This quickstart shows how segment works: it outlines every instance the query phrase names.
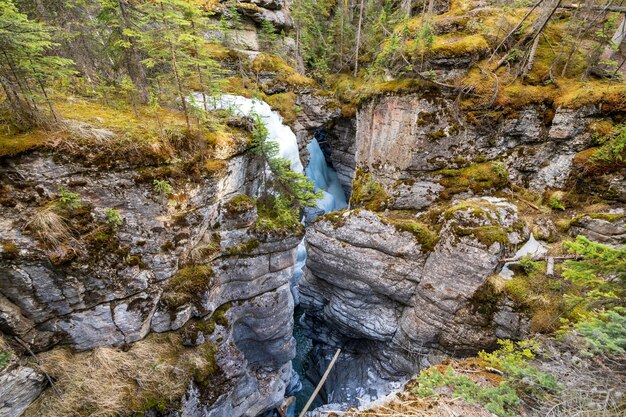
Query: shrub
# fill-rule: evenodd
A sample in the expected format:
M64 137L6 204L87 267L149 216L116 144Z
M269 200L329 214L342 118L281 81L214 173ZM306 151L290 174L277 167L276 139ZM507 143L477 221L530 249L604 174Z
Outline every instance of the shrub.
M479 357L489 364L492 367L503 371L506 375L508 382L519 391L524 394L540 398L548 392L558 390L558 385L554 376L550 374L542 372L528 362L534 359L540 348L539 343L533 340L528 340L517 342L516 343L509 340L497 340L501 348L491 353L483 351L479 352Z
M224 207L229 215L235 215L242 214L249 211L253 209L255 205L253 199L248 196L244 194L238 194L227 201L224 205Z
M438 396L440 392L439 388L448 387L453 390L452 395L453 398L462 398L466 401L472 404L480 404L493 413L501 417L516 415L515 410L520 405L520 400L514 388L505 383L495 386L488 385L484 386L478 384L466 376L457 374L452 368L448 368L443 374L437 368L430 368L421 372L417 379L418 386L413 389L413 393L422 397Z
M303 232L303 227L299 219L299 211L291 205L290 201L284 197L268 195L257 200L257 205L258 217L254 226L254 230L261 233L286 234L294 233L298 234Z
M527 255L518 260L519 264L523 270L526 275L530 274L537 271L541 268L541 264L539 262L533 261L531 255Z
M66 208L73 209L81 206L81 202L80 197L78 194L70 192L62 186L58 185L58 200L61 205Z
M206 264L199 266L192 266L180 269L170 280L165 287L162 299L163 303L169 307L174 309L186 304L200 299L203 295L210 287L212 281L213 273L212 268Z
M105 211L105 222L115 228L120 226L123 224L123 220L120 215L120 211L112 208L107 208Z
M582 335L585 341L586 348L583 352L587 354L623 355L626 351L626 308L622 307L617 307L607 311L601 311L583 321L579 322L574 325L574 329L578 334Z
M0 369L1 369L7 366L12 356L11 353L8 352L0 351Z
M153 182L153 187L154 191L163 196L168 196L172 194L173 193L173 189L170 183L166 180L161 180L155 179Z

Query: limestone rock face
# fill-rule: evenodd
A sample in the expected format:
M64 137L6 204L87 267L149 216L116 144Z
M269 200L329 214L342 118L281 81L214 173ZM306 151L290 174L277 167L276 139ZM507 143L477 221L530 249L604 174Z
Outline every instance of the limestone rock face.
M132 168L104 171L73 161L35 153L11 159L0 168L0 185L5 203L0 207L0 330L6 334L19 336L37 353L62 344L81 352L103 346L124 346L143 339L151 332L183 332L189 345L194 346L210 341L218 346L217 362L227 377L225 393L212 401L192 382L180 412L180 416L254 416L279 405L291 379L291 360L295 354L293 334L293 301L289 285L301 236L258 235L252 227L257 217L256 208L233 214L225 207L229 199L238 194L255 195L259 166L238 149L224 150L225 168L215 175L177 181L173 186L176 198L169 199L155 192L152 181L142 181L143 172ZM44 385L40 375L28 367L13 371L0 371L2 398L15 398L14 402L1 404L3 416L16 416L38 396ZM73 234L56 247L36 232L41 224L29 223L55 201L60 186L80 197L80 208L60 208L61 220ZM111 208L117 210L122 223L115 227L107 225L105 212ZM194 265L200 265L207 277L192 285L198 278ZM197 322L211 323L196 332ZM209 326L218 327L214 332L206 330ZM225 316L220 319L211 319L215 314Z
M493 119L488 116L460 111L455 106L453 97L433 87L422 87L418 93L403 95L379 96L372 98L358 109L356 120L357 128L355 138L356 166L372 173L376 180L383 184L388 195L392 198L391 207L399 209L420 209L429 205L441 195L440 170L462 168L486 161L497 160L504 164L511 182L542 192L545 188L563 188L578 170L572 166L575 154L590 146L591 135L586 127L606 116L599 109L590 107L577 110L559 109L553 110L540 105L530 105L501 119Z
M32 401L36 399L44 388L46 384L44 375L37 371L27 366L20 366L0 372L0 417L19 417Z
M620 217L620 213L615 214L615 219L605 218L594 218L593 215L586 215L575 221L571 231L573 235L582 235L591 240L610 245L621 245L626 244L626 220L622 212Z
M306 240L308 256L304 278L300 284L302 304L307 308L303 323L310 336L331 346L341 346L351 355L366 355L369 359L351 364L368 368L349 371L368 375L371 371L383 378L392 376L396 379L409 375L428 362L427 355L437 351L460 355L493 346L498 337L517 337L527 329L528 323L500 295L488 300L481 296L488 284L488 279L497 269L500 257L510 254L516 246L529 236L529 227L517 217L516 207L505 200L493 198L476 198L453 203L435 219L439 240L432 248L420 242L420 237L390 224L381 216L365 210L354 210L318 220L307 231ZM356 392L344 392L345 397L332 399L339 402L348 400ZM338 382L348 375L334 376Z
M330 152L330 161L334 169L337 171L338 177L347 196L350 196L352 188L352 180L354 176L356 168L356 120L341 117L334 120L334 124L327 132L326 138Z

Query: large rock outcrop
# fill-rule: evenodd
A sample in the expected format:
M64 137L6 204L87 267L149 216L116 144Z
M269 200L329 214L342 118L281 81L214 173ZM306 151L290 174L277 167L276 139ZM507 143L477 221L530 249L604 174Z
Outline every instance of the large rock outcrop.
M527 238L529 228L517 216L517 209L503 199L479 198L456 202L442 211L430 213L432 225L420 218L398 219L360 209L333 214L319 220L307 230L306 239L308 254L307 264L303 280L300 284L302 304L308 309L303 322L312 338L331 346L341 347L355 357L368 356L368 360L355 360L344 369L351 374L334 377L338 381L374 373L384 377L400 378L411 374L428 362L428 354L435 353L461 355L494 345L498 337L518 338L527 328L527 321L515 312L504 297L491 295L488 278L497 270L501 257L511 253L515 246ZM343 391L332 396L334 401L346 401L356 396L355 392L346 392L343 385Z
M291 360L295 354L293 334L293 301L289 286L300 237L255 232L256 210L252 201L240 195L256 193L258 163L243 153L245 141L222 151L222 160L214 162L210 173L178 175L171 191L154 189L153 176L172 168L121 167L116 170L102 170L83 161L38 152L6 160L0 169L2 197L0 228L0 331L21 338L36 352L44 352L62 345L81 351L108 346L128 346L155 332L176 332L183 335L184 345L202 348L207 344L216 345L216 358L222 377L215 395L208 396L206 389L192 381L181 406L180 416L254 416L279 406L292 379ZM34 381L41 389L42 379L0 370L4 387L27 387L22 380ZM2 407L8 416L18 415L38 394L33 385L33 395ZM238 196L241 206L227 205L232 196Z
M486 161L499 161L513 183L541 192L546 189L563 188L580 170L572 165L577 153L589 147L592 142L592 132L588 127L597 122L610 119L610 115L593 106L574 110L531 104L512 112L494 113L475 111L462 111L457 108L453 96L434 86L423 86L415 93L404 95L378 96L371 99L357 110L356 153L356 166L371 173L385 188L391 199L391 207L420 209L446 194L441 179L453 169L466 169Z

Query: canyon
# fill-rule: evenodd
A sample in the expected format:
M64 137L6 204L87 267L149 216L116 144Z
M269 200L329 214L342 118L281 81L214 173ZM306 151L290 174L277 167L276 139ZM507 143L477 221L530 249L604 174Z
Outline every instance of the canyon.
M595 165L588 151L599 148L598 135L609 126L622 126L626 110L608 99L572 106L537 100L515 102L507 106L460 106L460 89L424 77L400 87L395 79L351 102L304 79L290 66L262 51L259 24L264 20L288 31L293 25L288 5L280 0L238 3L245 20L235 30L218 35L255 70L255 85L264 96L248 97L246 88L212 97L197 92L182 101L218 126L203 139L182 135L147 143L127 139L99 114L86 121L65 112L63 135L48 135L46 145L0 156L0 346L14 353L0 373L0 417L97 415L104 403L112 415L187 417L298 416L338 349L340 355L308 416L323 416L357 407L364 409L383 397L402 393L407 382L431 366L497 349L499 340L521 341L555 331L560 312L550 301L529 305L530 293L514 293L510 283L520 276L520 250L528 241L544 250L534 261L577 258L564 253L563 242L581 236L617 249L626 246L626 182L622 163ZM319 193L316 203L302 208L295 223L259 201L279 195L266 185L273 174L254 140L261 124L267 129L266 140L293 173L305 174ZM467 54L427 62L444 82L453 79L468 62ZM292 58L296 39L284 35L278 48ZM242 71L227 60L225 66L235 75ZM437 13L445 13L450 5L436 3ZM274 101L287 95L290 101L281 106Z

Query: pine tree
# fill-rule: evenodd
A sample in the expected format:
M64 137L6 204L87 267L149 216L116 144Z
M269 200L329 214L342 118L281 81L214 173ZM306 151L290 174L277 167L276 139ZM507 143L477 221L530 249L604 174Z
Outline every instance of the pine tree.
M189 91L183 80L181 60L183 53L180 42L181 28L188 24L180 10L180 2L176 0L159 0L144 3L142 9L144 13L144 31L141 35L141 44L148 57L142 61L148 68L156 72L156 77L164 81L173 76L177 96L185 116L187 129L191 132L190 114L187 103L187 98Z
M110 57L115 61L122 61L117 64L125 68L135 87L137 96L142 103L147 103L149 97L145 69L141 61L141 53L138 40L142 28L138 25L139 19L138 12L128 0L99 0L101 8L98 18L99 23L111 34L105 40L105 45ZM133 93L132 104L136 110L135 98ZM127 92L127 84L121 88ZM119 55L121 59L116 59Z
M55 45L51 40L50 30L44 25L29 19L26 15L19 11L12 0L0 0L0 83L9 104L9 109L16 124L27 127L44 122L45 118L39 106L40 101L44 101L48 108L52 119L57 120L53 104L47 92L47 84L54 78L70 76L73 72L70 68L72 61L53 55L48 55L49 50Z

